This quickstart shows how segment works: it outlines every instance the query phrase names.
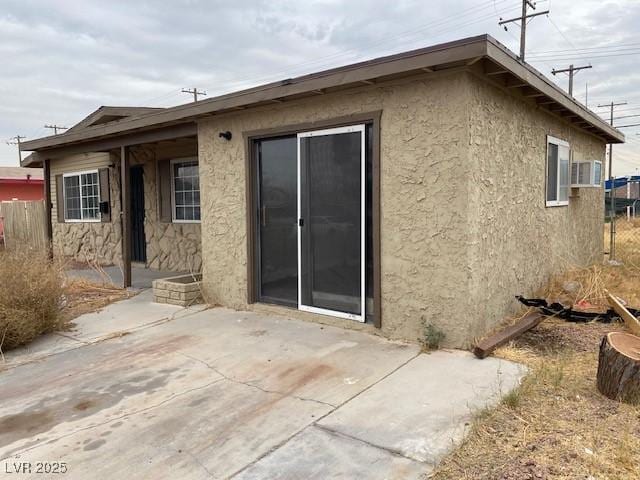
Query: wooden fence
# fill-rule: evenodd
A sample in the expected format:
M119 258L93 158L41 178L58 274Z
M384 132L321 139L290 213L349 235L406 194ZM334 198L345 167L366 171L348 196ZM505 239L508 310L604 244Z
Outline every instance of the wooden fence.
M44 201L23 201L15 200L13 201L4 201L0 202L0 222L4 227L4 247L7 249L18 249L29 248L41 250L47 249L46 228L46 211ZM0 232L3 230L0 225Z

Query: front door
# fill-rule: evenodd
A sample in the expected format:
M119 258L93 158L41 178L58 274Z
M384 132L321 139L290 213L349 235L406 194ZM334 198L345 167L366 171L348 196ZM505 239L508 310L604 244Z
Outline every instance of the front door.
M365 172L365 125L352 126L307 132L298 134L298 282L299 309L357 320L364 322L365 290Z
M145 214L144 207L144 193L143 170L143 166L133 166L130 170L131 212L131 243L132 241L131 250L132 253L131 260L135 262L146 262L146 243L144 227L144 218Z

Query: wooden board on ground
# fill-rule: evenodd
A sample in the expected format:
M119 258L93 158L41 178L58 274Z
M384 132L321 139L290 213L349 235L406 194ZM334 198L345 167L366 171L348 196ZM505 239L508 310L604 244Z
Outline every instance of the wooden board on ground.
M619 299L612 295L608 292L606 292L607 297L609 302L611 306L615 311L623 320L628 329L636 336L640 336L640 321L633 315L629 312Z
M537 312L533 312L525 316L512 325L480 341L473 350L474 355L481 359L485 358L493 352L497 348L505 344L538 325L544 318L542 314Z
M600 392L611 399L633 404L640 404L640 337L622 332L611 332L604 337L600 346L599 360L597 376L597 385Z

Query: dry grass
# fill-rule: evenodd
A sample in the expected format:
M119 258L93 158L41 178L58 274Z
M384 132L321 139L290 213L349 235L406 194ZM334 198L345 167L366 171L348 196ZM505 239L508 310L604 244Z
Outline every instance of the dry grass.
M27 250L20 252L0 251L0 351L10 349L28 343L41 334L59 329L63 323L59 311L63 280L62 271L59 264L49 261L44 254Z
M99 310L108 304L130 296L129 292L113 285L98 285L83 280L67 279L64 273L64 265L55 261L50 261L44 253L26 251L0 251L0 353L27 344L44 333L67 329L71 320L82 314Z
M615 252L615 259L621 261L630 266L640 268L640 219L636 218L628 220L626 217L617 217L615 224L616 229ZM609 247L610 241L610 225L605 223L604 234L605 245Z
M462 446L445 459L432 476L436 479L495 479L504 480L537 479L596 479L637 480L640 476L640 408L612 401L600 394L595 385L599 343L604 333L624 328L619 324L574 324L555 319L547 319L535 329L525 334L514 343L497 351L496 356L526 364L531 370L519 390L506 396L497 408L481 412L474 421L470 434ZM637 295L640 290L640 271L627 267L596 266L586 269L575 269L550 282L546 293L568 303L584 300L599 307L606 307L602 291L607 288L634 306L640 305ZM567 281L576 282L578 289L568 294L562 287Z
M111 303L131 297L132 293L120 287L110 284L97 284L81 279L67 279L65 283L63 300L61 311L61 316L66 328L71 320L83 314L98 311Z

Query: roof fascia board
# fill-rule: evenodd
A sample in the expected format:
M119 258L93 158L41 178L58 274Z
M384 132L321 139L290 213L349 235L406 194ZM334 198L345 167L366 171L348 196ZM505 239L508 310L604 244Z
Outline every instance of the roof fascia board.
M404 56L400 55L388 58L310 75L291 81L291 83L279 82L206 100L192 104L183 105L148 114L141 117L121 120L115 124L98 125L57 136L23 142L23 150L36 150L123 132L133 129L145 128L192 119L236 107L246 107L259 103L289 96L310 93L329 87L343 86L390 75L451 63L462 61L486 55L486 36L473 38L467 41L445 45L432 50L420 51Z
M150 143L184 137L197 136L197 124L192 122L150 130L135 132L103 139L97 139L75 144L56 147L39 151L37 156L33 160L40 162L45 158L52 159L63 157L80 153L109 151L119 147L138 145L144 143ZM27 165L32 165L32 161Z
M614 143L623 143L625 139L624 134L618 130L612 127L596 115L579 104L561 91L555 86L510 55L500 46L490 41L488 44L488 57L497 64L507 69L519 78L552 99L563 108L575 114L606 135Z

